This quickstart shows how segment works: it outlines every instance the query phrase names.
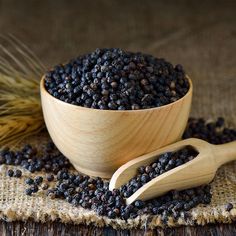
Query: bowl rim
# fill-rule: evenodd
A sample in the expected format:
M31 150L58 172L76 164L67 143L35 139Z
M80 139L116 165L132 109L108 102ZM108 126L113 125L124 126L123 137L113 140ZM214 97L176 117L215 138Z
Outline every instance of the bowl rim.
M146 109L128 110L107 110L91 108L84 107L65 102L53 96L46 90L44 81L45 79L45 75L43 75L40 82L40 88L41 96L43 96L43 93L54 100L58 103L60 103L64 105L70 106L77 109L82 110L97 112L101 112L118 113L144 112L150 111L154 111L164 109L172 106L183 101L187 97L192 95L193 89L193 85L192 81L188 75L186 75L186 79L187 78L190 85L190 86L187 93L182 97L174 102L158 107L155 107Z

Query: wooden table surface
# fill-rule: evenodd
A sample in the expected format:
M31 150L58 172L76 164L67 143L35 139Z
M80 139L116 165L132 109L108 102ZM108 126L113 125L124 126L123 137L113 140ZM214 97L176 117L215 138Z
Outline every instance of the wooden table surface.
M236 1L219 1L215 0L207 1L182 0L178 1L164 0L158 1L152 0L120 1L110 0L85 1L65 0L50 1L36 0L26 0L22 1L16 0L0 0L0 34L12 33L24 42L35 52L48 68L53 65L67 60L83 53L88 52L98 47L119 47L130 50L147 52L160 57L164 57L174 63L182 63L194 80L195 86L192 115L197 116L202 115L208 117L213 114L223 115L227 109L223 99L227 94L232 99L235 95L235 89L227 87L227 83L236 83ZM110 228L100 229L92 227L69 225L58 223L41 224L32 222L19 222L9 223L0 221L0 235L128 235L143 235L145 231L141 230L123 231L117 231ZM158 229L154 231L147 231L146 235L236 235L236 225L217 225L200 227L183 227L172 229ZM222 92L222 96L218 96L213 89L206 88L203 94L202 86L211 85L220 80L222 85L214 88ZM231 110L236 108L236 102L231 104ZM213 101L220 106L212 106ZM204 96L208 96L209 100L204 100ZM227 115L233 117L236 113ZM207 109L203 109L203 103Z
M147 236L151 235L160 236L158 235L179 236L187 235L190 236L213 236L222 235L227 236L236 235L236 225L229 224L223 225L210 225L202 227L201 226L195 227L181 227L172 229L168 228L166 229L146 230L115 230L111 228L98 228L91 226L91 227L71 225L67 225L59 223L51 223L41 224L32 222L17 222L11 223L2 221L0 224L0 235L2 236L9 235L13 236L18 235L23 236L30 235L34 236L38 235L49 236L68 236L79 235L83 236L92 235L96 236L100 235L113 236L129 236L139 235L140 236L147 235Z

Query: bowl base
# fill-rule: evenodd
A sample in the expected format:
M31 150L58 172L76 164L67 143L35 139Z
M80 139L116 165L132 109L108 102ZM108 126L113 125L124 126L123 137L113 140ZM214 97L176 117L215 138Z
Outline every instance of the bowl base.
M107 173L103 172L93 171L88 169L82 168L81 167L77 165L72 163L72 164L76 170L83 174L93 177L100 177L106 179L110 179L112 177L113 173L114 172L110 173Z

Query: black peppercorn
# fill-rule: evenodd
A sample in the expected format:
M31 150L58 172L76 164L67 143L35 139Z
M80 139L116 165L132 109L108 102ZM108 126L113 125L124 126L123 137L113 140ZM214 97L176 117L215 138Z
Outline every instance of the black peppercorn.
M7 172L7 174L9 177L13 177L14 173L15 172L11 169L10 168Z
M13 176L17 178L20 178L22 175L22 171L18 169L17 168L14 172L14 175Z
M233 204L231 203L227 203L225 206L225 210L227 211L231 211L233 208Z
M65 183L61 183L59 186L60 191L63 192L68 188L68 185Z
M34 184L40 185L43 181L43 177L41 176L37 176L34 181L36 183Z
M30 189L31 189L33 193L36 193L38 190L38 186L34 184L35 185L32 185Z
M34 184L34 180L31 178L27 178L25 181L26 184L30 185Z
M141 208L145 205L143 201L139 200L136 200L134 204L137 208Z
M108 213L108 217L112 219L114 219L116 216L116 212L114 211L109 211Z
M54 180L54 175L50 174L47 174L46 177L46 179L50 182Z
M27 195L31 196L33 192L31 188L29 188L25 190L26 195Z
M28 170L32 173L34 173L36 170L35 166L32 164L33 165L29 165Z
M141 180L143 183L147 183L148 182L150 178L149 175L145 174L144 174L142 175L141 176Z
M6 155L5 153L5 163L8 165L12 165L13 163L13 158L10 152L9 151Z

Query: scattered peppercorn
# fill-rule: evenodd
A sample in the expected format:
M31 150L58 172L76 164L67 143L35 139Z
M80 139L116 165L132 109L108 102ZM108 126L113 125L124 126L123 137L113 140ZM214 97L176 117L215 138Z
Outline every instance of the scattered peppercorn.
M230 211L233 209L233 204L231 203L227 203L225 206L225 210L229 212Z
M192 137L202 139L209 142L209 143L216 144L222 144L236 140L236 129L232 129L225 127L225 123L224 118L220 117L215 121L217 122L211 121L207 121L202 118L198 119L194 118L190 118L188 124L185 131L183 135L183 139L190 138Z
M13 176L17 178L20 178L22 175L22 171L18 169L17 168L14 172Z
M7 174L9 177L13 177L14 173L15 172L11 169L10 168L7 172Z
M30 185L34 184L34 180L31 178L27 178L25 181L26 184Z
M46 177L46 179L50 182L54 180L54 175L52 174L47 174Z
M26 145L20 150L15 152L10 150L7 148L1 150L0 155L0 165L4 164L11 165L20 166L29 171L33 173L37 171L45 170L45 172L52 172L56 174L60 169L65 168L70 168L71 166L70 162L69 162L56 148L52 154L52 150L47 149L42 155L42 157L36 156L38 150L30 145ZM53 181L54 176L50 173L52 179Z
M34 186L33 184L30 188L34 194L35 193L38 192L38 186L34 184Z
M33 192L31 188L27 188L25 191L26 195L27 195L31 196Z
M40 185L43 181L43 177L41 176L37 176L34 181L36 183L34 184Z
M189 84L182 66L178 65L174 66L170 63L163 59L157 58L146 54L129 52L116 48L109 49L97 49L93 52L89 54L81 56L64 65L56 65L53 70L47 72L45 76L45 86L48 92L56 98L68 103L95 109L118 110L130 110L145 109L162 106L173 102L184 96L189 91Z

